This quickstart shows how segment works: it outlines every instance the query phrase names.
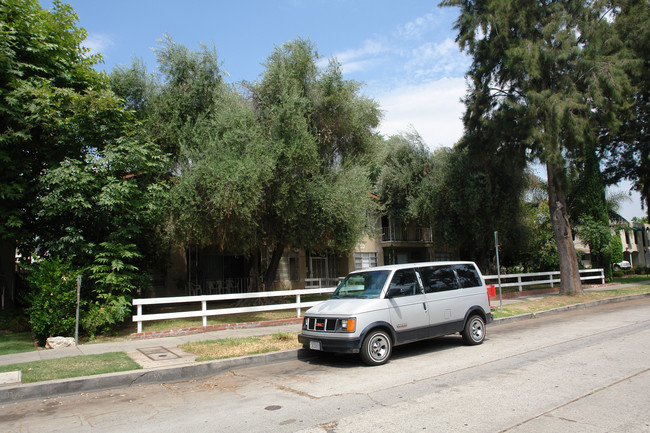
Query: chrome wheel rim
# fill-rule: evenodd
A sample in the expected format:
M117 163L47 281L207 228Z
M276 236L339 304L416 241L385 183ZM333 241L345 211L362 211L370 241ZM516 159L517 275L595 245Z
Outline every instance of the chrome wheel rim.
M388 353L388 343L384 335L378 334L373 337L370 342L369 347L370 356L376 361L381 361L385 359Z
M471 336L474 341L481 341L483 338L484 334L484 330L482 321L478 319L472 320L470 332Z

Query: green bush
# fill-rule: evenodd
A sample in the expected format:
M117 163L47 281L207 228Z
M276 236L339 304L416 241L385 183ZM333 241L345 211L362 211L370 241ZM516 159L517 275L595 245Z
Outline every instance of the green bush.
M76 296L76 278L79 271L75 269L68 263L57 258L40 261L30 266L26 279L31 289L27 299L30 305L26 310L31 328L36 341L43 346L47 338L51 336L73 336L75 330Z
M650 268L643 266L639 266L634 268L634 273L637 275L648 275L650 270Z
M26 316L25 316L23 312L17 309L8 308L0 311L0 329L4 331L15 332L24 332L29 330L30 326Z
M141 258L141 254L136 250L135 244L125 244L104 242L100 244L101 251L95 256L95 262L89 269L91 273L90 278L93 282L93 291L95 299L90 303L87 311L84 315L82 322L85 332L92 336L98 333L110 333L115 331L128 317L131 311L132 294L139 288L144 287L150 284L150 278L147 274L142 272L132 263Z
M99 334L109 334L114 333L117 327L122 324L130 312L131 308L131 303L123 296L113 297L105 303L94 302L89 305L87 310L81 319L81 323L86 334L93 338Z

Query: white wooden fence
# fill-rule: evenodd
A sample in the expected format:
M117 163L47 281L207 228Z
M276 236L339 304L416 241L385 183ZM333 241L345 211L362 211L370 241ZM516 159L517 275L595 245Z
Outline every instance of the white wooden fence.
M242 293L215 295L189 296L134 299L133 304L137 309L136 315L133 316L133 321L137 323L137 332L142 333L142 321L166 320L171 319L201 317L203 326L207 326L207 316L247 313L266 311L285 310L296 308L297 317L301 317L301 309L317 305L320 301L301 302L301 295L314 295L332 293L336 287L328 287L330 288L308 289L264 292ZM213 309L207 310L207 303L213 301L234 301L245 299L280 297L289 297L295 297L295 303L273 304L256 306ZM200 310L167 313L143 314L143 305L156 305L187 304L187 303L200 305Z
M555 283L560 283L560 271L553 271L551 272L528 273L522 274L504 274L500 275L501 283L501 287L517 287L521 293L523 286L547 284L552 288ZM581 281L592 280L599 280L603 285L605 282L604 269L585 269L579 271L581 275ZM487 284L492 284L497 285L499 277L498 275L484 275Z
M149 321L185 318L202 317L202 325L207 327L207 317L211 316L281 310L296 309L297 317L301 317L301 309L317 305L320 301L301 302L301 295L332 294L336 287L294 290L213 295L133 299L133 305L136 306L137 312L132 321L137 322L137 332L142 333L142 322ZM554 272L548 272L521 274L507 274L501 275L501 287L518 287L521 292L523 286L549 284L552 288L554 283L560 282L558 270ZM273 297L295 297L295 303L259 305L259 306L207 309L207 303L215 301L235 301L243 299L268 298ZM200 310L165 313L143 314L143 305L170 305L172 304L193 304L200 305ZM595 274L580 277L582 281L597 279L604 283L604 273L602 269L580 270L580 274ZM486 275L485 279L488 284L497 284L498 275ZM503 282L516 279L514 282Z

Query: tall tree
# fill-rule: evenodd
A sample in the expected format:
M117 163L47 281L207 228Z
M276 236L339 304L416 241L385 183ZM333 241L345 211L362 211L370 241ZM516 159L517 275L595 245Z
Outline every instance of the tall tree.
M86 31L76 25L77 17L71 7L55 0L52 11L43 10L37 0L8 0L0 2L0 165L0 249L4 284L11 294L13 286L13 266L16 246L34 239L39 223L34 209L39 195L39 178L46 169L54 167L65 158L80 159L84 148L96 147L99 140L110 140L119 134L110 120L115 112L100 75L92 68L101 58L92 55L81 45L86 36Z
M373 208L367 165L379 136L375 131L380 114L377 104L359 94L360 84L342 79L340 67L334 60L324 71L317 67L317 53L309 41L297 40L276 48L265 64L265 71L258 82L245 84L246 95L224 82L215 50L205 48L195 53L167 38L158 52L160 84L154 87L137 63L133 68L114 72L113 82L120 94L133 97L134 105L147 111L143 118L153 138L173 156L175 184L170 190L169 203L172 214L167 231L186 245L212 246L249 257L252 290L265 289L274 278L282 254L287 246L322 251L348 251L369 227L365 210ZM266 269L259 269L262 247L271 250L271 259ZM132 82L137 89L128 90Z
M317 251L350 251L368 228L367 211L374 207L370 195L371 189L366 165L379 137L375 131L379 122L380 112L376 103L360 95L358 83L343 80L339 63L332 60L324 71L319 71L316 62L319 56L309 40L297 39L276 48L267 60L261 80L250 87L253 102L269 146L274 150L275 157L272 180L265 187L265 202L260 224L261 238L266 240L272 252L270 263L264 273L264 282L273 281L282 252L289 245Z
M392 222L405 225L411 223L428 225L432 222L429 213L430 209L423 207L429 203L435 208L438 204L438 194L429 191L423 186L431 184L430 177L441 174L442 167L436 161L419 134L414 131L391 137L385 143L386 151L380 165L381 169L377 184L377 190L380 200Z
M630 103L624 113L622 125L617 134L608 134L606 130L601 136L601 151L605 160L605 180L607 184L614 184L623 179L629 179L641 197L641 203L650 219L650 84L648 78L650 74L650 3L645 0L620 1L621 13L615 23L615 30L634 60L625 64L633 86L627 99Z
M570 206L573 210L572 217L572 224L578 224L578 234L585 243L589 245L592 265L605 270L605 277L611 280L611 254L609 254L610 236L610 221L608 215L605 194L605 187L595 147L594 140L588 140L583 147L582 163L578 165L578 178L571 186L569 196Z
M136 61L128 68L118 68L112 72L110 81L113 89L123 97L126 107L133 109L154 141L171 156L172 163L170 171L174 181L167 195L166 204L170 212L165 232L178 246L216 247L220 250L247 256L260 249L259 214L263 204L264 187L270 180L274 150L267 145L252 106L235 88L225 83L215 48L204 46L196 52L174 41L167 34L156 51L158 62L158 75L149 75L140 61Z
M394 221L405 224L414 223L433 228L434 242L439 246L457 246L462 259L475 260L484 270L490 266L490 254L494 245L494 231L499 231L505 259L515 258L523 245L521 207L521 196L526 183L522 172L525 162L523 155L516 156L496 149L489 156L476 151L464 141L452 149L442 148L431 152L417 133L407 133L392 137L385 143L388 149L383 160L378 185L378 193L387 213Z
M545 164L548 182L549 208L558 251L561 276L560 293L582 293L567 204L568 170L573 164L583 144L595 127L594 121L607 122L601 126L612 127L616 124L615 112L612 108L622 95L627 82L620 56L620 44L611 29L611 23L620 11L609 1L564 0L560 1L539 0L445 0L440 5L460 7L460 15L455 27L458 31L457 41L474 59L468 75L471 80L471 91L483 96L475 100L483 102L467 107L479 118L492 122L509 115L511 128L522 136L529 155Z

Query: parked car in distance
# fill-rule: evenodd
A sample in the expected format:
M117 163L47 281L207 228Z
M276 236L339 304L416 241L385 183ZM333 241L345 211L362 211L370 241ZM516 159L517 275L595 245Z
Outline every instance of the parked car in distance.
M614 263L614 269L627 270L631 269L631 265L629 261L624 261L626 260L617 263Z
M480 345L486 337L485 326L493 320L489 302L487 287L482 276L474 262L454 262L433 262L384 266L351 272L338 286L331 298L309 309L305 314L302 331L298 338L304 348L319 351L359 353L363 361L370 365L382 365L390 359L393 346L459 332L467 345Z

